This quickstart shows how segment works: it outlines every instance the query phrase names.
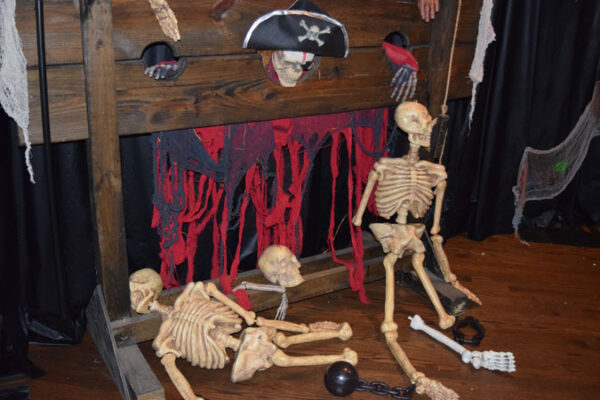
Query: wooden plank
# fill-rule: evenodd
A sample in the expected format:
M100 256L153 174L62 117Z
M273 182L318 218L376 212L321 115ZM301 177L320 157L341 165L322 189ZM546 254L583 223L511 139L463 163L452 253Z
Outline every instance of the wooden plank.
M460 18L457 35L457 43L476 43L481 5L483 0L462 0Z
M65 65L60 67L52 66L47 69L48 97L50 112L50 125L52 129L52 142L63 142L73 140L88 139L88 131L87 108L85 97L85 85L83 69L83 65ZM33 144L43 144L43 136L41 120L40 91L31 88L39 88L39 75L37 69L29 69L28 74L30 113L30 133Z
M286 294L290 304L313 297L343 289L348 287L348 272L347 268L334 263L329 253L301 260L303 275L305 282L297 287L288 289ZM121 346L125 346L153 339L158 331L161 321L157 315L153 314L123 318L112 322L112 328L116 343ZM365 283L384 278L385 273L382 267L383 256L379 244L372 241L365 244ZM252 303L252 310L258 312L279 306L281 294L266 292L248 291L249 296ZM245 280L256 283L268 283L257 269L239 274L235 282L234 286ZM172 304L184 288L176 288L163 293L159 301L163 304ZM399 261L396 266L397 271L410 264L410 256ZM343 259L349 258L351 254L351 248L337 253ZM217 285L219 281L213 280Z
M190 56L238 54L243 51L242 44L249 27L259 17L273 10L287 8L294 2L289 0L236 0L220 21L216 21L211 15L216 2L194 2L187 0L170 0L169 5L177 17L182 40L176 43L169 40L161 31L150 7L142 6L139 1L125 0L114 1L115 52L117 59L134 59L139 58L144 48L150 43L167 40L176 50L177 54ZM368 5L362 0L347 0L343 2L323 2L319 3L331 17L336 18L346 26L350 47L378 46L389 33L401 29L409 33L412 44L427 44L429 40L429 27L419 19L415 0L400 3L395 0L379 0Z
M98 350L109 372L118 388L121 395L125 400L130 400L131 398L126 381L122 373L121 366L117 357L117 347L111 329L109 317L103 296L101 286L96 286L86 310L87 328L92 338L96 344Z
M121 347L117 349L117 357L122 370L123 375L127 383L131 398L139 400L165 400L165 393L164 389L153 372L136 344L133 345Z
M189 59L185 74L176 82L158 82L143 75L143 65L137 62L119 62L115 68L119 123L119 134L125 135L264 119L316 114L392 105L390 82L392 71L381 49L377 48L353 49L349 59L324 59L318 72L309 81L294 88L283 88L270 81L254 55L213 57ZM78 65L54 67L48 70L49 98L53 131L53 142L87 139L86 107L83 72ZM467 77L474 49L470 44L459 44L455 51L450 98L470 97L471 85ZM42 134L39 113L39 93L31 91L30 99L31 119L30 134L33 143L42 143ZM428 48L415 49L416 56L421 65L417 98L424 100ZM37 86L37 72L29 71L30 88Z
M427 73L427 103L430 114L435 117L441 113L441 106L444 102L447 80L450 73L450 59L458 6L458 0L445 0L440 3L440 10L433 23L431 40L429 51Z
M233 58L224 57L206 58L190 60L183 76L178 81L169 83L152 81L141 74L141 69L121 66L117 80L120 115L120 133L136 133L240 122L329 113L377 107L392 104L390 82L393 72L381 48L370 48L353 51L347 59L323 58L319 70L309 81L292 88L285 88L273 83L266 75L257 57L253 55L240 56ZM421 51L417 54L422 63L426 63L425 52Z
M44 0L44 20L46 61L47 65L83 63L79 6L78 1L70 0ZM29 67L38 66L37 55L35 0L18 0L16 4L16 24L22 41L23 49Z
M146 0L119 0L113 2L114 50L116 59L121 60L139 59L145 47L151 43L165 41L173 45L177 54L191 56L237 54L244 51L241 46L248 28L257 17L274 9L287 8L292 2L287 0L236 0L220 21L215 21L210 15L216 2L193 2L186 0L174 0L168 1L178 18L182 37L181 42L173 43L163 34ZM348 32L351 47L377 46L389 32L402 31L407 32L413 45L429 45L431 34L431 24L426 24L419 18L415 1L378 0L367 3L361 0L348 0L343 2L330 2L322 5L330 15L344 23ZM49 65L82 63L83 58L81 49L79 15L78 5L71 0L45 0L46 57ZM34 0L22 0L17 3L17 25L22 39L24 51L29 66L37 66ZM463 43L475 41L481 0L463 0L458 41Z
M256 18L275 9L285 9L291 4L292 0L236 0L218 22L210 15L217 1L203 2L184 0L170 0L169 4L178 18L182 40L176 43L169 40L161 31L159 25L146 0L113 0L114 53L117 60L132 60L139 59L145 47L154 42L170 42L178 55L191 56L237 54L244 52L242 43L248 29ZM341 21L346 27L351 47L378 46L387 34L399 30L408 32L412 44L428 44L430 35L430 26L418 18L416 1L377 0L367 4L361 0L349 0L342 2L327 2L319 4L333 17ZM45 16L47 64L67 64L82 63L80 35L79 12L73 0L45 0ZM17 26L22 37L25 55L30 66L37 66L35 31L34 0L24 0L17 3ZM253 53L253 49L246 52Z
M117 124L116 96L114 86L114 62L112 42L111 7L111 0L81 0L82 45L84 50L84 67L88 124L89 130L89 153L92 197L96 232L96 265L105 300L108 313L111 320L129 315L130 307L122 193L121 170Z

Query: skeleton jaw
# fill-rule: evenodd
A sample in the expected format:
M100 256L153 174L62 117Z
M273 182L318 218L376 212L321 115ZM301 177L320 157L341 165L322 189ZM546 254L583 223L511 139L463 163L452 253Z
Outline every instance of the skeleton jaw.
M430 142L431 136L430 132L426 132L428 133L410 133L409 136L409 142L418 145L422 147L428 147L430 146Z

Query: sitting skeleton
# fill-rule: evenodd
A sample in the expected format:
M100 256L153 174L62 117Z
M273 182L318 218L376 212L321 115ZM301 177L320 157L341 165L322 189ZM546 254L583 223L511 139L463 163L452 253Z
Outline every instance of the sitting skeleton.
M395 224L387 223L370 224L370 228L386 254L383 262L386 274L385 314L381 329L394 356L413 383L417 384L417 393L425 392L433 398L446 399L458 398L456 393L437 382L428 379L414 368L397 342L397 326L393 321L394 305L394 263L407 252L412 253L412 264L439 316L439 325L443 330L453 325L455 318L446 313L432 284L423 267L425 247L420 239L426 227L422 224L406 224L409 211L414 218L422 218L430 207L435 196L434 222L431 230L434 254L441 268L445 280L465 293L471 300L480 303L477 297L458 282L455 275L451 273L448 262L442 247L443 238L438 234L441 211L447 176L444 166L419 159L418 152L421 146L428 147L432 128L435 123L424 106L415 102L403 102L397 108L395 114L396 123L403 130L408 133L410 145L408 154L400 158L382 158L374 164L374 169L370 172L360 205L353 219L353 224L359 227L369 198L376 183L375 204L379 215L385 218L390 218L396 214Z
M157 300L163 285L160 277L153 269L143 269L130 276L130 287L132 308L140 313L157 312L163 321L153 344L155 350L173 383L185 400L202 400L194 392L186 379L176 366L175 362L177 358L184 358L193 365L209 369L222 369L229 361L226 349L231 349L236 352L236 360L232 369L231 380L235 382L250 379L256 371L265 370L273 365L284 366L324 365L339 361L346 361L356 365L357 353L346 347L341 355L321 355L298 357L289 356L280 349L293 344L336 338L346 341L352 336L352 330L347 323L320 322L308 325L267 319L256 317L254 312L245 310L234 301L219 291L213 283L190 282L172 306L162 305ZM239 339L232 335L242 331L244 320L249 327L244 329ZM297 333L297 335L286 336L279 330Z

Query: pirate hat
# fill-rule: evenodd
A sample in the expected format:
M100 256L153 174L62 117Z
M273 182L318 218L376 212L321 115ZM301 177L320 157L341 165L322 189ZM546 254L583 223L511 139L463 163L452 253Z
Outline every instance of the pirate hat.
M308 0L297 0L288 10L276 10L262 16L255 21L248 31L243 44L243 48L252 48L260 50L289 50L312 53L321 56L330 56L347 57L349 49L347 32L343 24L327 15L324 11Z

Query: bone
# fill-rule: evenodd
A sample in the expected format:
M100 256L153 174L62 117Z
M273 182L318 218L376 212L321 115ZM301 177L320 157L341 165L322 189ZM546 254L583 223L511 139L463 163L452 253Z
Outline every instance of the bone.
M441 329L446 329L452 326L455 321L455 317L448 315L443 307L435 290L428 276L425 271L423 266L424 254L413 254L412 259L412 264L423 286L439 317L439 325Z
M174 41L179 41L181 37L179 32L177 19L174 13L166 0L149 0L150 5L159 23L164 34L168 37Z
M256 317L256 325L259 326L271 327L276 329L285 331L290 332L304 333L308 333L311 329L305 324L300 324L284 321L278 320L274 320L266 319L262 317Z
M248 325L253 325L255 321L256 316L254 312L245 310L241 306L219 291L213 283L209 282L206 286L206 292L211 296L217 300L224 304L244 319Z
M410 316L410 328L421 331L460 354L463 362L467 364L471 364L477 369L483 368L491 370L496 370L506 372L516 372L514 356L513 353L509 352L484 351L484 352L475 351L471 352L458 343L433 328L428 326L419 315Z
M451 389L446 387L438 381L430 379L424 376L419 378L416 383L417 387L416 389L417 393L426 395L432 399L437 400L458 400L459 398L458 394Z
M171 380L174 384L184 400L204 400L204 398L195 395L195 394L186 378L183 375L176 366L175 361L176 357L172 354L167 354L161 359L161 363L164 365L165 369Z
M455 275L451 272L447 258L444 250L442 245L443 241L443 237L436 234L431 237L432 242L432 246L434 255L439 265L445 280L447 282L451 284L456 288L462 292L472 301L482 306L481 300L472 292L461 284L457 279Z
M302 334L290 336L286 336L280 332L275 336L273 340L276 345L282 348L286 348L292 345L322 340L326 340L336 338L345 341L349 339L352 335L352 330L350 326L347 322L341 323L338 329L324 329Z
M338 361L344 361L356 366L358 361L358 357L356 352L346 347L341 355L325 355L303 356L299 356L295 357L289 356L281 350L277 350L272 356L272 360L275 365L282 367L328 365Z

